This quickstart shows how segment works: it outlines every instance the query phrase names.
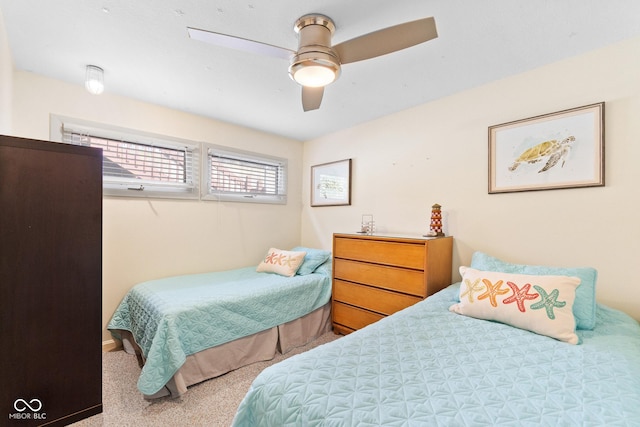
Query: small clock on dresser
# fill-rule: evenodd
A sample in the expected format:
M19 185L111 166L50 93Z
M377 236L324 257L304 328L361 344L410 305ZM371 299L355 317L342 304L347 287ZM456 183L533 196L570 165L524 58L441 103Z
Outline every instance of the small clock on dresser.
M452 270L452 254L453 238L449 236L435 238L383 235L333 234L333 278L332 301L332 322L335 333L347 334L416 303L451 284Z

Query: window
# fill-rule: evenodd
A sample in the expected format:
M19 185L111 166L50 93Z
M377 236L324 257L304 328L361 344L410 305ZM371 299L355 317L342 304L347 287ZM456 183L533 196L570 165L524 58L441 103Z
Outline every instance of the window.
M208 145L203 177L203 199L229 201L238 201L260 203L269 203L286 204L286 178L287 160L273 157Z
M144 197L192 198L199 198L198 178L199 144L121 129L110 128L102 128L98 126L55 117L52 121L52 139L56 139L53 134L58 133L62 142L101 148L103 152L103 186L105 195Z

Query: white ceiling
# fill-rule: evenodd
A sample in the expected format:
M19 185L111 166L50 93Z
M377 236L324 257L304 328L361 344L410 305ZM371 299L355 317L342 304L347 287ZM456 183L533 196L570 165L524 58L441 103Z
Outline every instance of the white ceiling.
M107 92L177 109L304 141L480 85L632 37L640 36L640 0L315 0L0 0L0 11L3 16L15 68L82 85L87 63L104 67ZM389 26L429 16L435 16L439 37L429 42L381 57L343 66L341 78L326 89L320 110L303 113L300 97L300 87L287 76L288 61L213 46L188 38L186 26L224 33L295 50L298 44L292 25L300 16L312 12L325 14L335 21L334 44Z

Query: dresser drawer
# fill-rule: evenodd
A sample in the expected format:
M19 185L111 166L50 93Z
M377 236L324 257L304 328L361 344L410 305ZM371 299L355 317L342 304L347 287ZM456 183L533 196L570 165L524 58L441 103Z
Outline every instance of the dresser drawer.
M426 293L425 276L423 271L411 270L384 266L362 262L335 258L334 261L334 278L374 286L385 289L397 291L423 298L427 297Z
M335 301L333 301L332 308L332 322L338 324L343 325L354 330L360 329L385 317L385 316Z
M421 298L380 289L339 280L334 280L333 295L334 300L352 305L355 305L382 314L389 315L401 310L422 300Z
M425 268L425 248L424 244L417 244L369 240L345 238L336 238L334 244L334 256L338 258L344 258L400 267L422 270Z

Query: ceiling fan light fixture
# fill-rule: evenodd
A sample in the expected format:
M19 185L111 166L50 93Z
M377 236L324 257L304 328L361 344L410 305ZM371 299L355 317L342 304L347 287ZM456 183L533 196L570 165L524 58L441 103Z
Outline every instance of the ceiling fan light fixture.
M314 14L309 14L298 19L294 26L294 30L299 36L298 52L291 60L289 70L290 77L299 84L306 87L323 87L335 81L340 74L340 63L339 59L331 47L331 38L335 28L333 21L324 15Z
M335 81L340 72L340 68L339 64L317 58L313 58L295 62L290 67L289 73L293 80L303 86L312 87L323 87Z
M304 112L319 109L324 93L324 86L329 85L339 77L343 65L374 58L408 48L438 37L434 17L428 17L388 27L344 41L334 46L331 40L336 28L334 22L327 16L315 12L301 17L294 23L294 30L298 35L298 50L292 50L225 34L188 27L189 37L220 46L247 51L284 59L290 58L289 73L290 78L302 86L302 104Z
M88 92L92 94L97 95L101 94L104 90L104 74L103 69L94 65L87 65L86 70L85 86Z

